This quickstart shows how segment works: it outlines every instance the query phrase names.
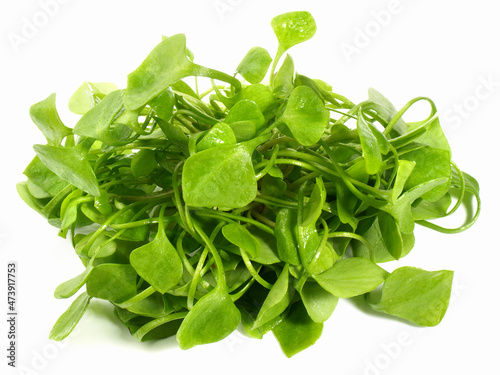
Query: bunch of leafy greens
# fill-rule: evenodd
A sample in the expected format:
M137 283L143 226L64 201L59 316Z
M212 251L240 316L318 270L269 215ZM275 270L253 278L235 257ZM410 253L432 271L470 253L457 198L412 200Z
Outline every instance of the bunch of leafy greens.
M231 75L195 64L183 34L165 37L129 77L126 90L109 83L84 83L69 100L69 109L82 116L72 130L63 124L55 108L55 94L31 107L30 116L47 139L47 145L35 145L36 156L24 171L28 181L18 183L18 192L25 202L59 229L60 237L69 236L85 270L56 288L55 298L69 298L86 287L56 323L49 337L57 341L66 338L84 314L92 297L111 301L117 317L139 341L175 336L182 349L222 340L241 325L249 336L257 338L272 330L287 357L312 345L321 335L324 322L331 316L339 299L364 295L371 308L425 326L434 326L442 320L449 302L453 271L430 271L404 266L389 274L377 264L402 258L413 248L415 223L446 233L462 232L476 221L480 207L478 183L452 163L450 147L440 126L435 105L426 97L414 98L398 111L381 93L370 89L368 99L356 105L322 81L297 74L291 56L282 57L289 48L313 37L317 26L308 11L281 14L271 21L280 46L274 59L261 47L252 48ZM470 208L475 197L476 209L458 229L446 229L428 221L453 214L463 203ZM415 103L422 101L430 103L430 116L418 122L405 122L401 116ZM212 88L202 93L186 84L185 77L209 77ZM269 72L269 84L261 83Z

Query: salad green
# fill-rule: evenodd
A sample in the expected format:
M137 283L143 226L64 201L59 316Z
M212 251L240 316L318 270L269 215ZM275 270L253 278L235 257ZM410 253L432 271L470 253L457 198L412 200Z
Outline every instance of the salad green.
M428 271L406 266L389 273L379 264L404 258L415 245L414 228L416 223L444 233L459 233L476 222L480 209L479 184L451 161L451 150L439 122L436 106L429 98L417 97L398 110L379 92L370 88L367 100L356 104L336 92L326 82L297 73L288 49L311 38L316 32L315 20L307 11L280 14L270 22L279 44L274 60L263 47L252 47L231 75L196 64L183 34L164 38L129 77L125 90L110 83L85 82L68 101L70 110L82 116L72 129L63 124L55 107L55 93L31 107L30 117L47 139L47 144L34 146L36 155L24 172L28 180L17 185L20 197L59 230L60 237L69 238L83 266L82 273L56 287L55 298L70 298L86 287L51 329L50 338L60 341L70 334L94 298L108 300L114 307L116 317L139 342L175 336L182 350L222 340L241 325L250 337L259 338L272 330L286 355L291 357L316 342L340 299L363 295L374 310L409 320L424 327L440 323L449 304L453 271ZM476 208L459 228L444 228L430 221L454 214L461 206ZM417 122L405 122L402 115L417 102L430 104L429 117ZM207 91L198 93L198 77L211 85ZM196 79L195 88L186 82Z

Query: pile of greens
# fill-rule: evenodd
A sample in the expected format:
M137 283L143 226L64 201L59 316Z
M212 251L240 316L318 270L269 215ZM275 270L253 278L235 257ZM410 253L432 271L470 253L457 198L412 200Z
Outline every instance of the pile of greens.
M279 43L275 59L262 47L251 48L232 75L195 64L183 34L165 37L129 77L126 90L109 83L84 83L69 100L69 110L82 116L72 129L63 124L56 110L54 94L31 107L30 117L46 137L47 144L34 146L36 155L24 172L28 181L17 184L21 198L59 230L60 237L69 237L85 269L81 274L57 286L55 298L69 298L86 287L56 323L49 336L56 341L66 338L83 315L93 297L112 302L116 316L139 342L175 335L181 349L222 340L241 325L248 335L257 339L272 330L286 355L291 356L313 344L321 336L323 324L333 312L339 299L363 295L372 309L432 327L442 320L449 302L453 271L430 271L404 266L389 274L377 264L400 259L413 249L415 223L446 233L462 232L476 221L480 209L479 184L451 161L450 147L441 128L434 103L426 97L417 97L398 110L381 93L371 89L367 100L357 104L334 92L329 84L297 73L287 49L312 37L317 27L308 11L281 14L271 21ZM446 229L428 221L448 216L463 205L472 207L474 197L476 210L459 229ZM401 116L420 100L430 103L430 116L418 122L405 122ZM209 90L199 94L197 77L208 77ZM196 77L194 88L186 83L186 77ZM269 84L260 83L268 76Z

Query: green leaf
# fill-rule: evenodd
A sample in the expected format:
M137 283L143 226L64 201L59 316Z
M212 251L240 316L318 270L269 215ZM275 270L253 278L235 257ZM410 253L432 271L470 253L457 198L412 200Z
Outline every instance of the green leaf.
M127 143L127 138L132 134L132 130L128 126L121 124L113 124L123 109L123 90L117 90L109 94L95 106L83 115L74 127L73 132L78 135L96 139L110 146L120 146Z
M278 98L282 99L288 97L295 87L294 82L295 70L293 60L291 56L287 54L283 63L277 73L275 79L274 77L273 86L274 87L273 91Z
M253 101L246 99L236 102L230 109L224 121L226 123L231 127L238 142L245 141L252 138L263 129L266 123L266 120L259 106Z
M44 165L39 158L36 155L26 168L23 173L29 178L30 183L34 184L48 194L49 196L54 197L65 188L68 184L67 182L59 177Z
M113 211L113 208L109 202L110 200L109 196L106 190L100 189L100 194L99 196L94 198L94 206L101 214L106 216L110 215Z
M44 135L47 140L49 146L60 146L63 138L72 134L72 130L63 124L58 114L55 103L56 95L52 94L44 100L31 106L30 111L30 116L32 120Z
M337 195L337 206L338 216L341 222L345 224L349 224L353 229L356 229L358 224L358 219L355 215L356 206L360 203L356 196L343 184L340 181L335 184Z
M47 216L43 211L44 206L45 206L44 202L40 199L35 198L31 193L28 187L28 183L25 181L16 184L16 189L18 194L25 203L34 210L40 214L45 217Z
M95 267L89 277L86 284L88 296L108 300L117 303L119 303L129 299L137 294L137 289L136 285L137 273L131 265L127 264L118 264L106 263Z
M341 298L349 298L372 291L374 289L384 281L388 273L370 260L363 258L356 257L342 260L336 263L332 268L319 275L313 275L313 278L317 281L319 285L332 294Z
M371 87L368 91L369 100L376 105L377 113L384 118L387 123L393 118L398 111L390 101L378 91L372 88ZM408 130L407 124L400 118L396 123L393 129L400 135L406 134ZM364 106L365 110L368 107Z
M291 306L291 308L286 317L273 328L273 332L286 356L289 358L306 349L317 341L321 335L323 330L323 324L314 322L309 316L303 304L298 302Z
M49 198L53 198L49 193L44 190L39 186L29 179L25 181L27 186L28 191L34 198L39 199Z
M151 174L158 165L156 158L156 151L148 149L142 149L135 154L132 159L131 164L131 168L132 174L136 177L146 176Z
M188 349L198 345L211 343L219 341L226 337L236 329L240 323L241 317L239 310L234 304L224 288L215 288L199 300L185 318L182 323L177 333L177 340L181 349Z
M394 202L383 203L377 206L378 209L386 212L393 216L397 223L402 233L407 234L412 233L414 229L414 221L411 213L411 209L413 202L424 195L424 194L441 185L449 183L449 179L445 178L440 178L426 182L425 182L407 191L403 194Z
M394 183L392 195L392 200L395 201L401 194L408 179L414 168L416 163L412 161L404 160L400 160L395 181Z
M270 171L261 179L261 192L263 195L270 196L278 198L281 198L285 192L287 188L287 183L281 178L271 176Z
M217 94L218 99L229 109L236 105L238 102L247 100L252 101L256 104L262 113L265 113L268 109L273 107L276 103L275 97L271 90L266 85L260 84L254 84L244 88L236 94L230 97L226 97L220 93Z
M329 112L325 107L322 101L312 89L306 86L298 86L292 92L281 115L276 122L279 124L285 124L287 128L282 130L289 131L294 138L303 146L311 146L317 143L320 139L329 121Z
M163 121L161 118L157 118L157 122L162 131L165 135L167 139L176 145L185 153L187 153L188 147L188 138L184 132L177 126L174 125L170 122Z
M155 111L156 115L164 121L170 121L174 110L175 98L174 93L170 89L166 89L153 99L149 103L152 109Z
M396 260L400 258L403 252L403 238L397 223L394 218L390 215L382 211L378 211L378 221L380 230L385 246L388 251Z
M223 122L219 122L210 129L203 137L196 147L197 151L202 151L209 148L216 147L222 145L232 145L236 144L237 140L233 131L231 127Z
M319 323L323 323L331 316L337 305L339 298L322 288L319 284L313 281L307 281L299 291L304 305L312 321Z
M401 267L392 272L387 278L384 284L380 301L376 303L369 303L374 310L397 316L411 321L422 326L435 326L441 321L445 314L449 303L453 276L453 272L445 270L431 272L412 267Z
M150 231L150 225L142 225L141 226L133 227L125 229L120 235L119 238L131 241L136 241L140 242L148 240ZM121 214L112 221L114 222L110 225L117 224L124 224L129 223L134 216L136 220L149 219L148 213L145 213L136 218L137 213L135 209L130 209Z
M170 242L163 229L164 228L160 228L154 240L134 250L130 255L130 263L134 268L138 274L158 291L163 294L169 291L178 284L182 277L183 273L183 268L181 260L176 250Z
M352 244L355 257L364 257L372 260L376 263L386 262L395 260L387 248L379 225L378 214L376 217L361 221L356 233L362 236L370 245L370 249L363 243L359 241L354 241ZM412 249L415 243L415 237L413 233L400 233L403 241L403 249L400 258L406 256Z
M307 270L312 274L310 275L320 274L332 267L339 257L329 242L325 242L323 246L317 248L316 252L311 260L307 266ZM315 241L319 241L319 238Z
M371 132L374 136L377 141L377 143L381 153L384 155L388 154L390 150L390 145L387 139L383 133L373 124L371 122L367 122L369 128Z
M373 134L372 129L364 118L361 108L358 113L357 124L357 128L363 153L364 158L366 163L366 172L371 175L378 173L381 167L382 163L382 157L378 142L377 137Z
M173 309L166 306L165 301L161 293L154 293L153 294L142 300L132 305L127 308L130 312L147 317L154 318L159 318L173 311Z
M177 34L171 37L165 37L151 52L148 56L136 70L128 75L127 88L125 94L124 103L126 108L132 110L138 109L146 104L170 86L183 78L190 76L202 76L222 80L232 84L239 90L240 84L238 80L224 73L213 70L193 63L189 57L189 53L186 44L186 38L184 34Z
M228 241L237 246L244 251L249 255L251 259L257 258L260 254L261 247L259 242L244 226L235 223L226 225L222 228L222 232L224 236Z
M280 259L277 254L278 254L276 240L275 236L256 227L252 226L248 230L252 235L260 244L260 251L259 256L251 260L258 263L267 265L272 264L279 263Z
M416 163L413 170L406 181L405 185L405 189L408 190L422 183L439 178L449 178L449 182L441 185L422 195L422 198L431 201L435 201L439 199L445 194L447 193L451 180L451 154L448 150L444 150L430 147L426 147L412 152L406 153L400 157L402 162L403 160Z
M64 298L68 298L75 294L87 281L91 274L94 269L93 265L88 265L84 272L69 280L60 284L56 289L54 293L55 298L59 299Z
M70 148L42 145L34 145L34 149L43 164L50 170L64 180L91 195L96 196L100 195L97 179L87 159L86 154L81 147Z
M183 197L187 205L195 207L212 207L235 208L242 207L250 203L257 196L257 185L250 153L245 145L225 145L204 150L188 157L184 166L182 175Z
M254 324L254 329L261 326L275 318L283 312L288 307L292 300L293 294L293 289L289 282L289 266L287 262L275 283L269 292L259 312Z
M411 213L412 211L412 216L415 221L420 220L427 220L434 219L446 216L449 208L452 202L451 195L448 193L438 200L434 202L426 201L428 200L417 200L412 206Z
M72 224L76 222L78 214L78 206L80 203L79 199L73 199L66 207L64 211L64 215L62 212L61 214L61 218L62 220L61 225L61 229L63 230L69 228Z
M314 223L311 225L306 227L299 225L296 231L299 247L299 255L301 260L301 264L308 269L309 272L312 273L312 271L309 267L315 255L318 255L322 252L318 252L318 248L321 242ZM313 267L317 268L318 264Z
M96 255L96 258L102 258L107 257L111 255L116 251L117 245L116 241L107 241L111 238L106 232L98 234L97 238L93 239L95 232L92 232L82 237L76 244L75 247L75 251L78 255L90 258ZM93 240L92 242L89 247L89 242L92 238ZM98 251L97 256L95 253Z
M279 50L279 57L287 50L293 46L308 40L312 38L316 31L316 24L311 14L306 11L295 11L282 14L277 16L272 19L271 24L273 30L278 40L279 44L278 52Z
M70 111L76 114L83 115L91 109L108 94L119 89L115 84L104 82L85 82L73 93L68 102L68 107Z
M321 178L316 178L316 183L314 186L308 201L307 202L304 207L302 221L301 225L305 227L311 225L315 225L320 216L321 216L323 205L325 202L326 197L326 193L323 182Z
M253 329L254 322L254 318L248 311L241 307L239 307L239 308L241 315L241 323L243 328L245 332L249 337L258 339L262 339L265 333L261 326L260 327Z
M298 251L298 246L299 246L296 234L297 220L297 211L283 207L277 214L275 228L275 233L279 258L283 261L295 265L299 265L300 261Z
M253 84L259 83L263 80L272 61L272 58L267 51L267 50L261 47L252 47L248 52L238 66L236 72L238 73L249 82Z
M79 295L66 311L61 315L54 325L49 335L49 339L57 341L60 341L67 337L73 330L76 326L84 314L87 308L92 297L88 296L86 292Z

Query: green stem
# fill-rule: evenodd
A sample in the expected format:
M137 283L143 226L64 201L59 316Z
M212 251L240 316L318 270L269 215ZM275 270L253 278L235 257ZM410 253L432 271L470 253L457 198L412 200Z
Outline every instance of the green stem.
M138 341L142 341L143 337L152 330L158 327L171 321L179 319L183 319L188 313L188 311L179 312L170 314L166 316L155 319L147 323L137 330L133 335Z
M254 210L249 210L250 218L253 217L254 217L267 226L271 228L273 228L275 227L275 223L258 212L252 211Z
M144 290L140 293L133 297L121 303L116 303L115 305L121 308L126 309L135 304L143 300L153 294L156 290L154 287L150 286L148 288Z
M221 219L221 218L226 219L227 222L236 221L241 221L249 223L270 234L274 234L274 230L260 222L246 217L218 211L200 208L196 211L198 215L207 217L211 217Z
M180 196L179 187L178 183L177 176L180 170L184 163L185 162L181 161L176 166L172 174L172 183L174 195L174 202L176 206L177 210L179 214L184 227L189 231L189 229L184 210ZM190 234L194 236L194 234L190 230Z
M466 230L472 226L477 220L479 216L481 209L481 200L479 195L474 191L470 189L465 189L475 197L477 204L475 213L470 220L465 223L459 227L455 228L446 228L430 222L425 220L419 220L414 222L420 225L437 231L442 233L449 234L453 234L460 233Z
M428 117L426 121L430 120L434 115L437 111L436 107L432 100L426 97L418 97L411 100L407 103L395 114L391 120L387 125L383 132L383 134L387 136L405 112L414 104L419 101L424 100L430 103L431 107L431 113L429 117Z
M279 151L279 147L277 146L276 145L273 149L273 151L270 159L265 168L258 173L255 177L257 181L259 180L267 174L271 168L275 165L275 161L277 157Z
M241 290L234 294L231 294L230 296L232 301L234 302L236 301L244 295L253 284L255 281L254 277L253 279L252 277L247 283Z
M271 289L273 285L264 280L258 273L253 266L245 251L240 248L240 253L246 267L254 279L260 284L264 287L268 289Z
M208 247L214 258L217 269L217 286L224 289L228 289L225 281L225 273L222 261L219 254L212 241L204 232L197 223L193 223L194 228L205 244Z
M207 68L199 65L196 65L195 71L194 75L201 76L226 82L230 84L235 87L236 92L241 91L241 82L234 77L222 72L212 69Z
M197 266L194 272L189 289L188 293L187 302L187 307L189 311L193 308L195 295L197 286L199 281L201 277L201 272L205 261L208 254L208 249L209 248L205 247L198 261Z
M355 239L361 242L368 248L370 255L370 260L374 261L374 257L373 248L369 242L363 237L357 234L350 232L333 232L328 234L328 238L348 238Z

